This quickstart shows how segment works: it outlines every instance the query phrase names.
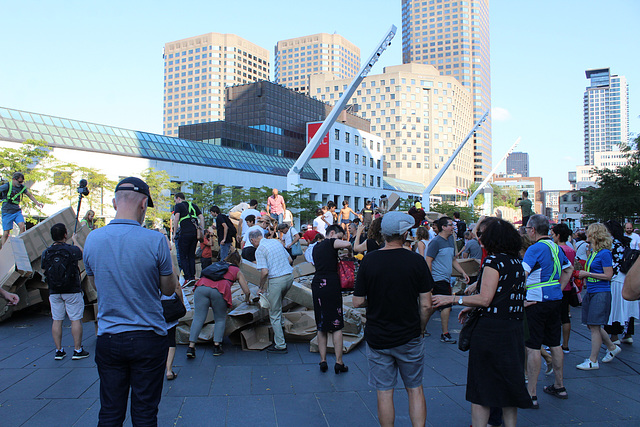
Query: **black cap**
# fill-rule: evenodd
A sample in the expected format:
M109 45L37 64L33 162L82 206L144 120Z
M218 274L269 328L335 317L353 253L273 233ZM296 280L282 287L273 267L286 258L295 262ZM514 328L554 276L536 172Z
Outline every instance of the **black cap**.
M115 188L115 192L122 191L134 191L147 196L148 200L147 207L154 207L152 199L150 194L149 187L144 181L139 178L135 177L129 177L120 181ZM127 187L120 187L124 184L132 184L134 187L125 186Z

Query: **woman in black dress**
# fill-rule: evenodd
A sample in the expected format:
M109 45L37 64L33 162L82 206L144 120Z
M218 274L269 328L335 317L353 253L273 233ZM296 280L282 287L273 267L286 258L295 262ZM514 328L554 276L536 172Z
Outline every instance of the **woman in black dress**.
M312 291L315 317L318 334L318 344L321 360L319 364L321 372L325 372L329 369L326 360L328 333L332 333L333 342L336 356L335 373L347 372L348 368L342 361L343 347L342 330L344 326L343 320L341 287L338 272L338 250L345 248L351 252L351 244L347 241L342 239L345 231L338 225L332 225L326 228L326 239L319 242L313 248L313 258L316 271L312 283Z
M525 385L524 364L524 348L523 325L524 301L526 293L525 274L518 255L521 245L521 239L515 228L509 223L500 218L488 224L478 237L488 254L483 265L477 287L479 294L461 297L455 296L433 296L434 307L454 303L469 306L461 311L459 317L462 322L473 307L481 307L482 313L471 337L469 356L466 399L472 403L472 426L486 426L490 413L490 407L499 407L503 409L504 427L515 427L517 419L517 408L529 408L533 404Z

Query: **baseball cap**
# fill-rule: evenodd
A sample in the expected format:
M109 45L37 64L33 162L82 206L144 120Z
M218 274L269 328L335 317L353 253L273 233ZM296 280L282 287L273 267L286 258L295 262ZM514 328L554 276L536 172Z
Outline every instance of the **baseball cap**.
M115 188L115 192L122 191L134 191L147 196L148 200L147 207L154 207L152 199L150 195L149 187L142 179L135 177L127 177L120 181ZM120 187L124 184L132 184L133 187L128 186Z
M381 228L382 234L386 236L397 235L401 235L411 228L415 225L415 219L411 216L405 213L394 211L392 211L385 214L382 219Z

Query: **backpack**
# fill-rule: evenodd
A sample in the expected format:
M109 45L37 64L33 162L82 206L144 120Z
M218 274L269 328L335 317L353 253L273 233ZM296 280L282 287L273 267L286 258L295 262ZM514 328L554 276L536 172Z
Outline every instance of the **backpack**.
M78 292L78 269L76 260L73 259L72 253L63 246L53 245L45 251L42 263L45 277L51 293L71 293Z
M632 249L628 247L625 247L622 259L619 266L619 271L625 275L631 268L638 258L640 254L639 250Z
M223 261L218 262L214 263L202 270L201 276L203 276L213 281L219 281L224 279L224 275L228 272L229 264Z

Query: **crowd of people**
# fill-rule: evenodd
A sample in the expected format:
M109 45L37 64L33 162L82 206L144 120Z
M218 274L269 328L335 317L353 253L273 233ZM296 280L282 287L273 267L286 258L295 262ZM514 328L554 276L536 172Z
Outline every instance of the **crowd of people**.
M177 318L168 318L169 307L181 302L188 307L182 286L194 286L193 311L187 358L195 359L198 337L211 307L214 316L213 355L222 357L226 314L232 304L231 285L238 283L249 305L254 302L241 265L252 261L260 272L259 303L268 310L275 341L266 351L280 355L288 352L282 324L282 300L293 284L293 261L299 255L316 266L311 288L318 339L320 373L328 372L327 350L330 336L335 350L334 374L350 372L343 354L343 291L339 274L340 261L355 258L359 260L352 305L366 308L365 342L369 368L369 384L376 390L380 425L394 425L394 393L399 373L408 395L411 424L425 425L427 411L422 382L429 320L437 310L441 314L441 344L457 343L448 328L453 305L464 306L457 317L466 329L465 349L469 349L466 398L471 404L472 426L516 425L518 409L539 409L537 383L544 359L547 373L554 381L540 389L561 400L570 398L564 383L564 355L571 352L571 307L581 306L581 319L591 333L591 353L576 369L593 370L616 359L626 345L633 344L634 320L638 318L640 289L639 237L631 222L624 225L612 220L573 232L565 223L551 224L546 216L535 214L525 193L519 203L528 216L520 229L499 217L484 217L468 225L459 215L428 217L418 202L407 212L379 212L371 200L357 213L345 201L339 211L332 201L318 211L312 223L296 229L283 197L275 188L261 210L257 199L233 208L227 216L217 205L208 209L215 222L207 229L201 208L177 192L169 234L142 228L147 207L154 207L147 183L131 176L117 184L114 201L116 219L90 233L83 248L65 243L69 237L63 223L51 227L54 244L43 253L43 270L51 291L55 360L66 356L61 343L61 325L66 313L72 322L75 360L89 356L83 348L77 261L83 259L88 277L98 290L96 362L100 378L100 424L122 425L131 393L131 422L142 425L156 420L163 382L178 377L171 367L175 355ZM14 203L25 177L15 174L6 203ZM197 246L203 269L219 275L196 277L195 259ZM17 296L3 290L2 297L17 304ZM12 210L5 221L21 221ZM83 220L91 227L94 218L89 212ZM171 248L175 248L177 263L172 262Z

